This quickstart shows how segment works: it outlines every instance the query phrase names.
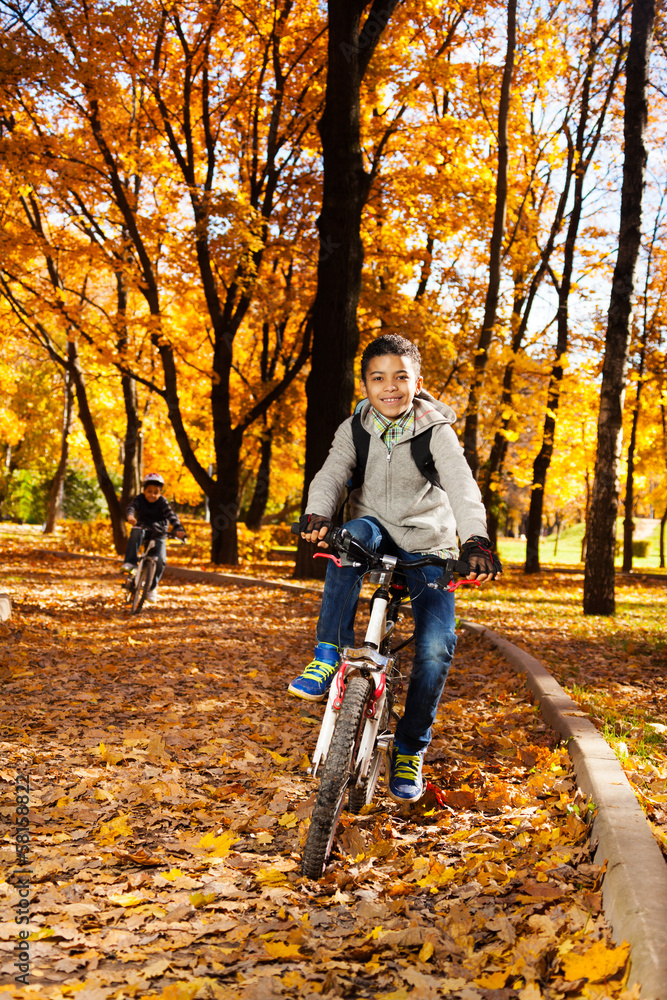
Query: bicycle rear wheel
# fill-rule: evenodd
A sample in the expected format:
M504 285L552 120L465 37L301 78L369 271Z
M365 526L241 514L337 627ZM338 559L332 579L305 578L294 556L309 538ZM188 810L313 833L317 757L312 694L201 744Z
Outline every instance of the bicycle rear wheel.
M138 613L143 607L146 597L152 586L156 568L155 562L151 559L143 558L135 576L135 587L132 600L132 614Z
M342 704L333 734L312 815L302 860L302 874L313 879L320 878L330 854L349 783L353 773L356 754L359 744L364 723L364 709L372 687L372 681L359 675L348 679Z

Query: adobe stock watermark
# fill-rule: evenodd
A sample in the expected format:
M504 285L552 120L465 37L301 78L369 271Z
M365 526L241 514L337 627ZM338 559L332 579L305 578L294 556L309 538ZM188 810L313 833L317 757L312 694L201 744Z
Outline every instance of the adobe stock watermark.
M226 505L216 508L216 512L211 519L211 526L212 536L215 538L237 521L239 510L238 504L231 503Z
M344 42L340 43L340 50L349 64L355 56L370 46L375 39L383 32L397 4L392 4L383 10L371 10L360 32L358 44L354 45Z
M30 866L29 774L18 773L15 780L15 849L16 855L15 870L11 878L12 885L17 889L18 898L14 920L17 926L17 936L14 966L16 970L15 981L23 985L29 985L30 965L30 947L29 936L31 884L30 877L33 873Z
M320 238L320 247L318 260L320 264L329 260L334 254L336 250L340 248L342 244L337 242L334 242L330 236L326 236Z

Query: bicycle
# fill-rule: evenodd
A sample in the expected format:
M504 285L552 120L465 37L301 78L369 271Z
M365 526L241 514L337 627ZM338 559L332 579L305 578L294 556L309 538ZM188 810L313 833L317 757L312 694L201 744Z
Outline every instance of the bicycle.
M400 719L394 705L403 686L396 654L412 641L412 635L392 649L391 643L401 604L407 597L407 584L400 578L403 572L433 565L442 567L443 575L435 582L424 585L452 590L464 583L478 585L476 580L453 581L455 574L466 576L471 571L468 562L425 555L412 562L369 550L344 528L332 528L325 538L332 553L315 554L334 560L338 566L358 566L377 587L371 600L370 617L362 647L342 649L341 665L332 682L309 774L315 777L319 768L323 768L302 858L302 874L313 879L320 878L332 851L335 836L347 793L349 811L355 814L372 801L384 760L392 751L393 735L390 724ZM291 530L298 533L298 523Z
M139 553L136 571L130 573L122 585L127 592L126 603L130 605L130 614L138 614L142 609L148 594L154 585L154 581L157 570L157 555L151 554L155 546L156 538L152 535L147 541L143 538L144 550ZM149 526L139 525L133 525L145 532L151 530Z

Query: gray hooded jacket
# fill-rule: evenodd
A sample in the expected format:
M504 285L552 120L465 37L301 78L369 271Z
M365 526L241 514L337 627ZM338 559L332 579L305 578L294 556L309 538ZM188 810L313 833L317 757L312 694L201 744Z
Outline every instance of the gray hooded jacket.
M474 479L452 426L457 417L451 408L422 391L414 399L415 418L414 435L420 434L432 426L430 448L443 489L438 489L423 478L412 457L408 432L389 451L374 429L370 402L361 409L362 426L370 432L369 450L363 486L350 495L350 512L353 517L373 516L385 527L397 545L408 552L424 553L457 548L457 532L462 543L473 535L487 536L486 516L479 489ZM306 512L334 519L345 492L346 486L357 463L350 416L339 426L326 461L311 483Z

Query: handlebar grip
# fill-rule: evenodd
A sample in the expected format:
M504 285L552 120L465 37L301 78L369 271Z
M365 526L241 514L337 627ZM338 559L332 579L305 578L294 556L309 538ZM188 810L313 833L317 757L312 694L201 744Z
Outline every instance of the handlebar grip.
M290 530L292 534L299 535L300 533L300 522L295 522L291 524Z

